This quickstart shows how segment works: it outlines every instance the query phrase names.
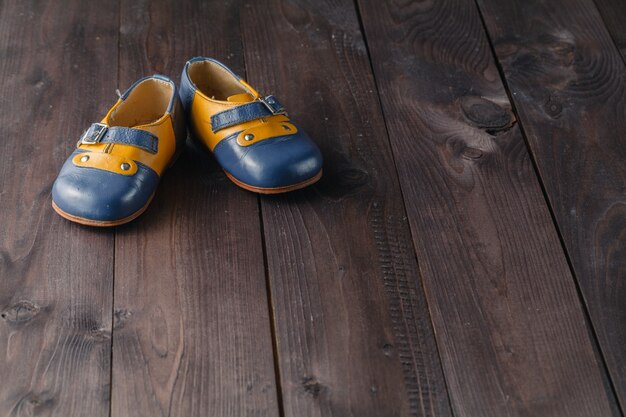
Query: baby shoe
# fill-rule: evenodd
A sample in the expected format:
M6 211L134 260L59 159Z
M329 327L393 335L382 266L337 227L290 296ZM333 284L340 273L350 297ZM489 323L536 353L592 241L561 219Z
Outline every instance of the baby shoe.
M76 149L65 162L52 188L52 204L55 211L68 220L91 226L113 226L129 222L145 211L153 197L161 175L167 167L173 163L174 158L184 147L186 139L185 119L175 83L163 75L154 75L137 80L119 99L100 123L94 123L84 132L77 144Z
M182 71L180 90L181 99L187 115L187 121L195 137L211 150L228 177L240 187L255 192L269 194L292 191L314 183L322 177L322 157L319 149L306 133L290 120L284 108L274 96L263 96L223 64L211 58L197 57L188 61Z

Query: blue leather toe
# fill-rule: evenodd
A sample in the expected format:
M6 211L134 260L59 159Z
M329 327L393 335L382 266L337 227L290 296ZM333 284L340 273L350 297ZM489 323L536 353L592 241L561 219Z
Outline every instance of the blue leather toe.
M305 181L314 177L321 171L323 162L321 152L315 144L304 132L300 131L296 134L287 136L281 136L263 140L253 145L245 147L238 145L235 134L219 142L213 151L216 158L222 167L237 179L242 182L255 187L266 188L275 188L291 186Z
M139 163L137 172L132 177L98 169L75 166L72 160L73 156L81 152L76 150L65 162L52 188L52 198L55 204L64 212L81 218L98 221L114 221L123 219L134 214L145 206L156 189L159 181L158 175L151 169Z

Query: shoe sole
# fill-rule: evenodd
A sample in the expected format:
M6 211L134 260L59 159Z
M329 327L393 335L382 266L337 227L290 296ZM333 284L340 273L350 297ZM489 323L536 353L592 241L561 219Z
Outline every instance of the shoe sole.
M256 187L245 183L239 180L234 177L228 172L224 170L224 172L229 179L235 184L240 187L249 191L262 194L279 194L288 192L300 189L306 187L315 183L322 177L323 170L320 170L318 174L311 178L299 183L288 186L282 187L270 188Z
M84 225L98 227L111 227L121 225L129 222L133 220L139 216L147 209L151 202L155 194L154 192L150 197L145 205L140 209L134 213L122 219L109 221L96 220L73 215L66 212L61 209L52 200L52 206L56 213L62 217L70 221Z

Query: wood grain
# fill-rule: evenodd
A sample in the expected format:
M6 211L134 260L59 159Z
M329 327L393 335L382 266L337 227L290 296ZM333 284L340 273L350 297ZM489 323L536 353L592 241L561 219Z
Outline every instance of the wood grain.
M278 409L257 197L251 193L241 190L227 180L207 151L191 146L164 177L151 208L138 220L118 230L116 239L115 326L113 341L113 377L112 416L259 416L278 416ZM244 69L239 28L238 2L202 3L167 1L123 1L121 14L120 85L127 86L140 76L156 72L171 76L178 82L185 61L193 56L208 55L224 61L240 72Z
M626 68L591 0L541 2L530 1L522 8L507 7L498 1L480 1L488 29L511 90L534 157L588 309L603 354L623 409L626 404L626 288L623 284L626 277L626 93Z
M271 287L285 416L452 416L394 166L373 78L354 5L351 1L304 1L270 0L246 2L242 12L242 29L248 80L266 94L275 94L287 107L290 115L321 147L325 159L323 180L314 187L287 195L261 198L268 271Z
M75 225L59 217L52 211L50 194L52 183L83 130L92 122L99 120L115 98L114 90L117 67L117 2L107 2L96 11L82 1L70 0L61 8L53 2L19 1L0 2L0 177L0 373L3 382L0 386L0 416L109 416L112 289L113 279L113 231L95 230Z
M578 294L537 178L498 73L475 5L471 1L405 2L388 1L359 3L409 218L455 416L605 416L614 413L612 393L603 386L603 368L596 361ZM512 21L499 24L515 26Z
M626 60L626 2L618 0L593 0L600 13L604 23L614 42L620 52L622 57Z

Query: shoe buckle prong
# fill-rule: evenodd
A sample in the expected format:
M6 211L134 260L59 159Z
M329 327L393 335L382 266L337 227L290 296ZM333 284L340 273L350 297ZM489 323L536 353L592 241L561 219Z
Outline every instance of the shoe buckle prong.
M103 137L108 129L107 125L100 123L93 123L91 127L84 133L79 142L81 144L95 144L99 142Z
M268 96L264 97L259 97L258 100L262 102L270 111L273 115L287 114L282 104L271 95Z

